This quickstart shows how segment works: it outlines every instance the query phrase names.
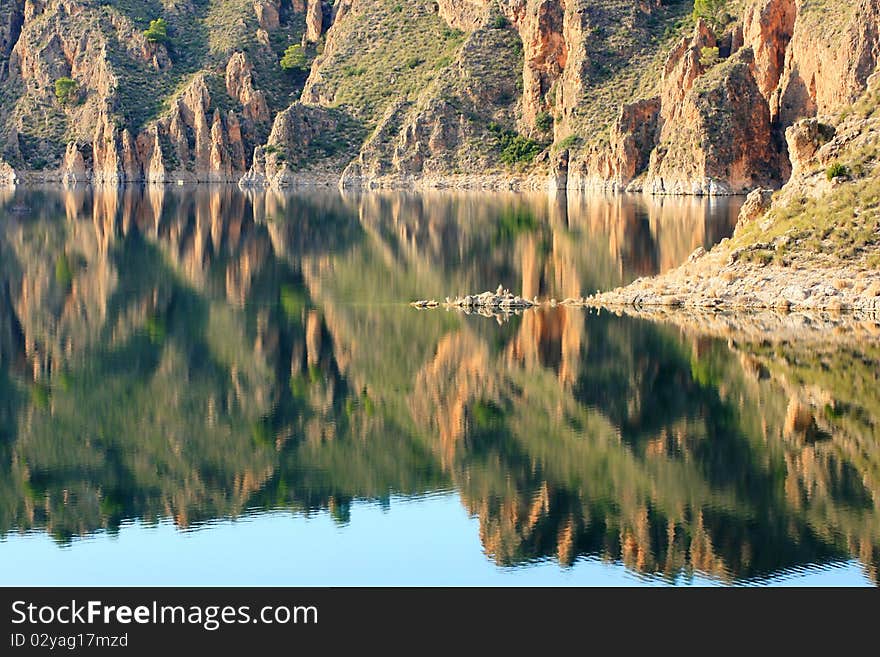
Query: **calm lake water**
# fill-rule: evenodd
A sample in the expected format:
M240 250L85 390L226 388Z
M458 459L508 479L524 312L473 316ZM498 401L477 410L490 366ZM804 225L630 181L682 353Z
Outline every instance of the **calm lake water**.
M880 548L880 349L876 342L848 343L841 337L775 340L733 335L721 340L688 328L566 307L547 308L504 319L411 309L409 300L474 292L503 285L528 296L576 297L676 267L698 246L708 247L731 233L740 201L619 196L559 197L506 194L307 193L283 195L202 189L22 190L0 194L0 584L623 584L877 584Z

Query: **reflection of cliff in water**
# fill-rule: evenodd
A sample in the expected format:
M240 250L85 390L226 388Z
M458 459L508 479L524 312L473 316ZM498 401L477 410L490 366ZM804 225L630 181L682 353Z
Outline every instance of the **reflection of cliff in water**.
M399 302L520 281L526 293L562 298L676 265L699 244L710 245L727 229L696 200L593 199L456 195L281 196L222 191L131 188L119 193L20 191L4 203L29 206L29 213L4 213L0 237L0 531L45 530L63 541L102 529L115 531L125 519L174 517L180 527L260 509L329 510L344 523L351 501L455 488L479 522L484 549L501 566L550 557L566 565L587 554L622 561L638 572L676 575L699 570L725 579L761 577L805 565L858 557L876 582L880 534L877 376L880 354L869 347L720 340L657 324L560 308L530 312L501 326L452 313L416 313Z

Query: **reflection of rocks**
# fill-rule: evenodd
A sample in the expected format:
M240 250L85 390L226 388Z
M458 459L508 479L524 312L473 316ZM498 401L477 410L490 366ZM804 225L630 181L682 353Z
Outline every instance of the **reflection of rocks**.
M0 367L8 367L18 365L24 360L24 337L10 297L8 282L4 281L0 286Z
M526 369L542 367L558 372L561 382L573 383L580 371L580 349L584 340L582 314L581 310L571 310L563 306L549 307L525 315L516 339L508 346L508 355L510 359Z
M660 322L719 338L737 341L746 340L757 341L768 339L779 341L795 341L800 344L815 345L838 345L843 348L857 344L861 341L874 342L880 334L880 321L872 314L847 313L847 314L812 311L785 313L770 310L747 312L716 312L711 310L654 308L623 308L615 311L619 314Z
M818 429L812 408L804 404L795 397L789 403L785 421L785 425L783 430L786 437L806 442L814 441L818 435Z
M0 479L7 486L0 530L51 529L62 540L136 518L174 517L181 528L251 510L325 511L346 523L351 501L456 488L466 509L477 517L483 549L500 566L552 559L565 566L595 556L671 580L698 572L727 581L774 576L785 569L858 557L875 579L879 543L876 320L823 314L669 315L672 327L559 305L530 310L500 326L452 312L419 313L393 305L418 290L477 290L500 280L515 282L543 297L563 297L588 285L686 254L715 229L702 206L578 203L565 199L495 199L495 206L465 195L307 195L150 187L120 191L12 192L3 209L28 201L28 216L11 213L0 229L0 430L9 451L0 461Z
M467 409L472 402L492 397L498 384L488 371L488 355L484 347L469 334L452 334L442 340L432 361L423 367L417 378L414 391L409 403L414 415L427 423L427 428L439 438L442 462L447 465L454 458L459 442L467 430Z

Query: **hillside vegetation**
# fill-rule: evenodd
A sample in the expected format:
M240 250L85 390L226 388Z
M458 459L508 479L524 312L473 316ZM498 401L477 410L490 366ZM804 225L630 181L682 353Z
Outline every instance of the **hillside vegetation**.
M880 53L880 0L858 0L838 6L825 0L420 0L146 0L12 0L0 8L0 157L25 178L105 182L211 181L283 186L303 182L340 183L346 186L448 185L629 190L660 194L744 194L762 186L778 189L790 179L798 154L790 152L785 133L803 119L838 117L864 94ZM855 156L835 178L852 182L835 192L842 212L870 169ZM846 248L855 254L870 241L865 233Z

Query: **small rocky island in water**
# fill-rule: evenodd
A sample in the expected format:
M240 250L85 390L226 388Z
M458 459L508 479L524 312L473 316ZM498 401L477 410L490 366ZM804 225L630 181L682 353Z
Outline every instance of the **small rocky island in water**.
M427 309L440 307L461 309L467 311L475 311L486 310L494 313L519 311L541 305L537 298L529 299L516 295L499 285L496 291L487 291L482 293L463 296L458 296L454 298L446 297L442 303L435 300L420 300L410 303L414 308Z

